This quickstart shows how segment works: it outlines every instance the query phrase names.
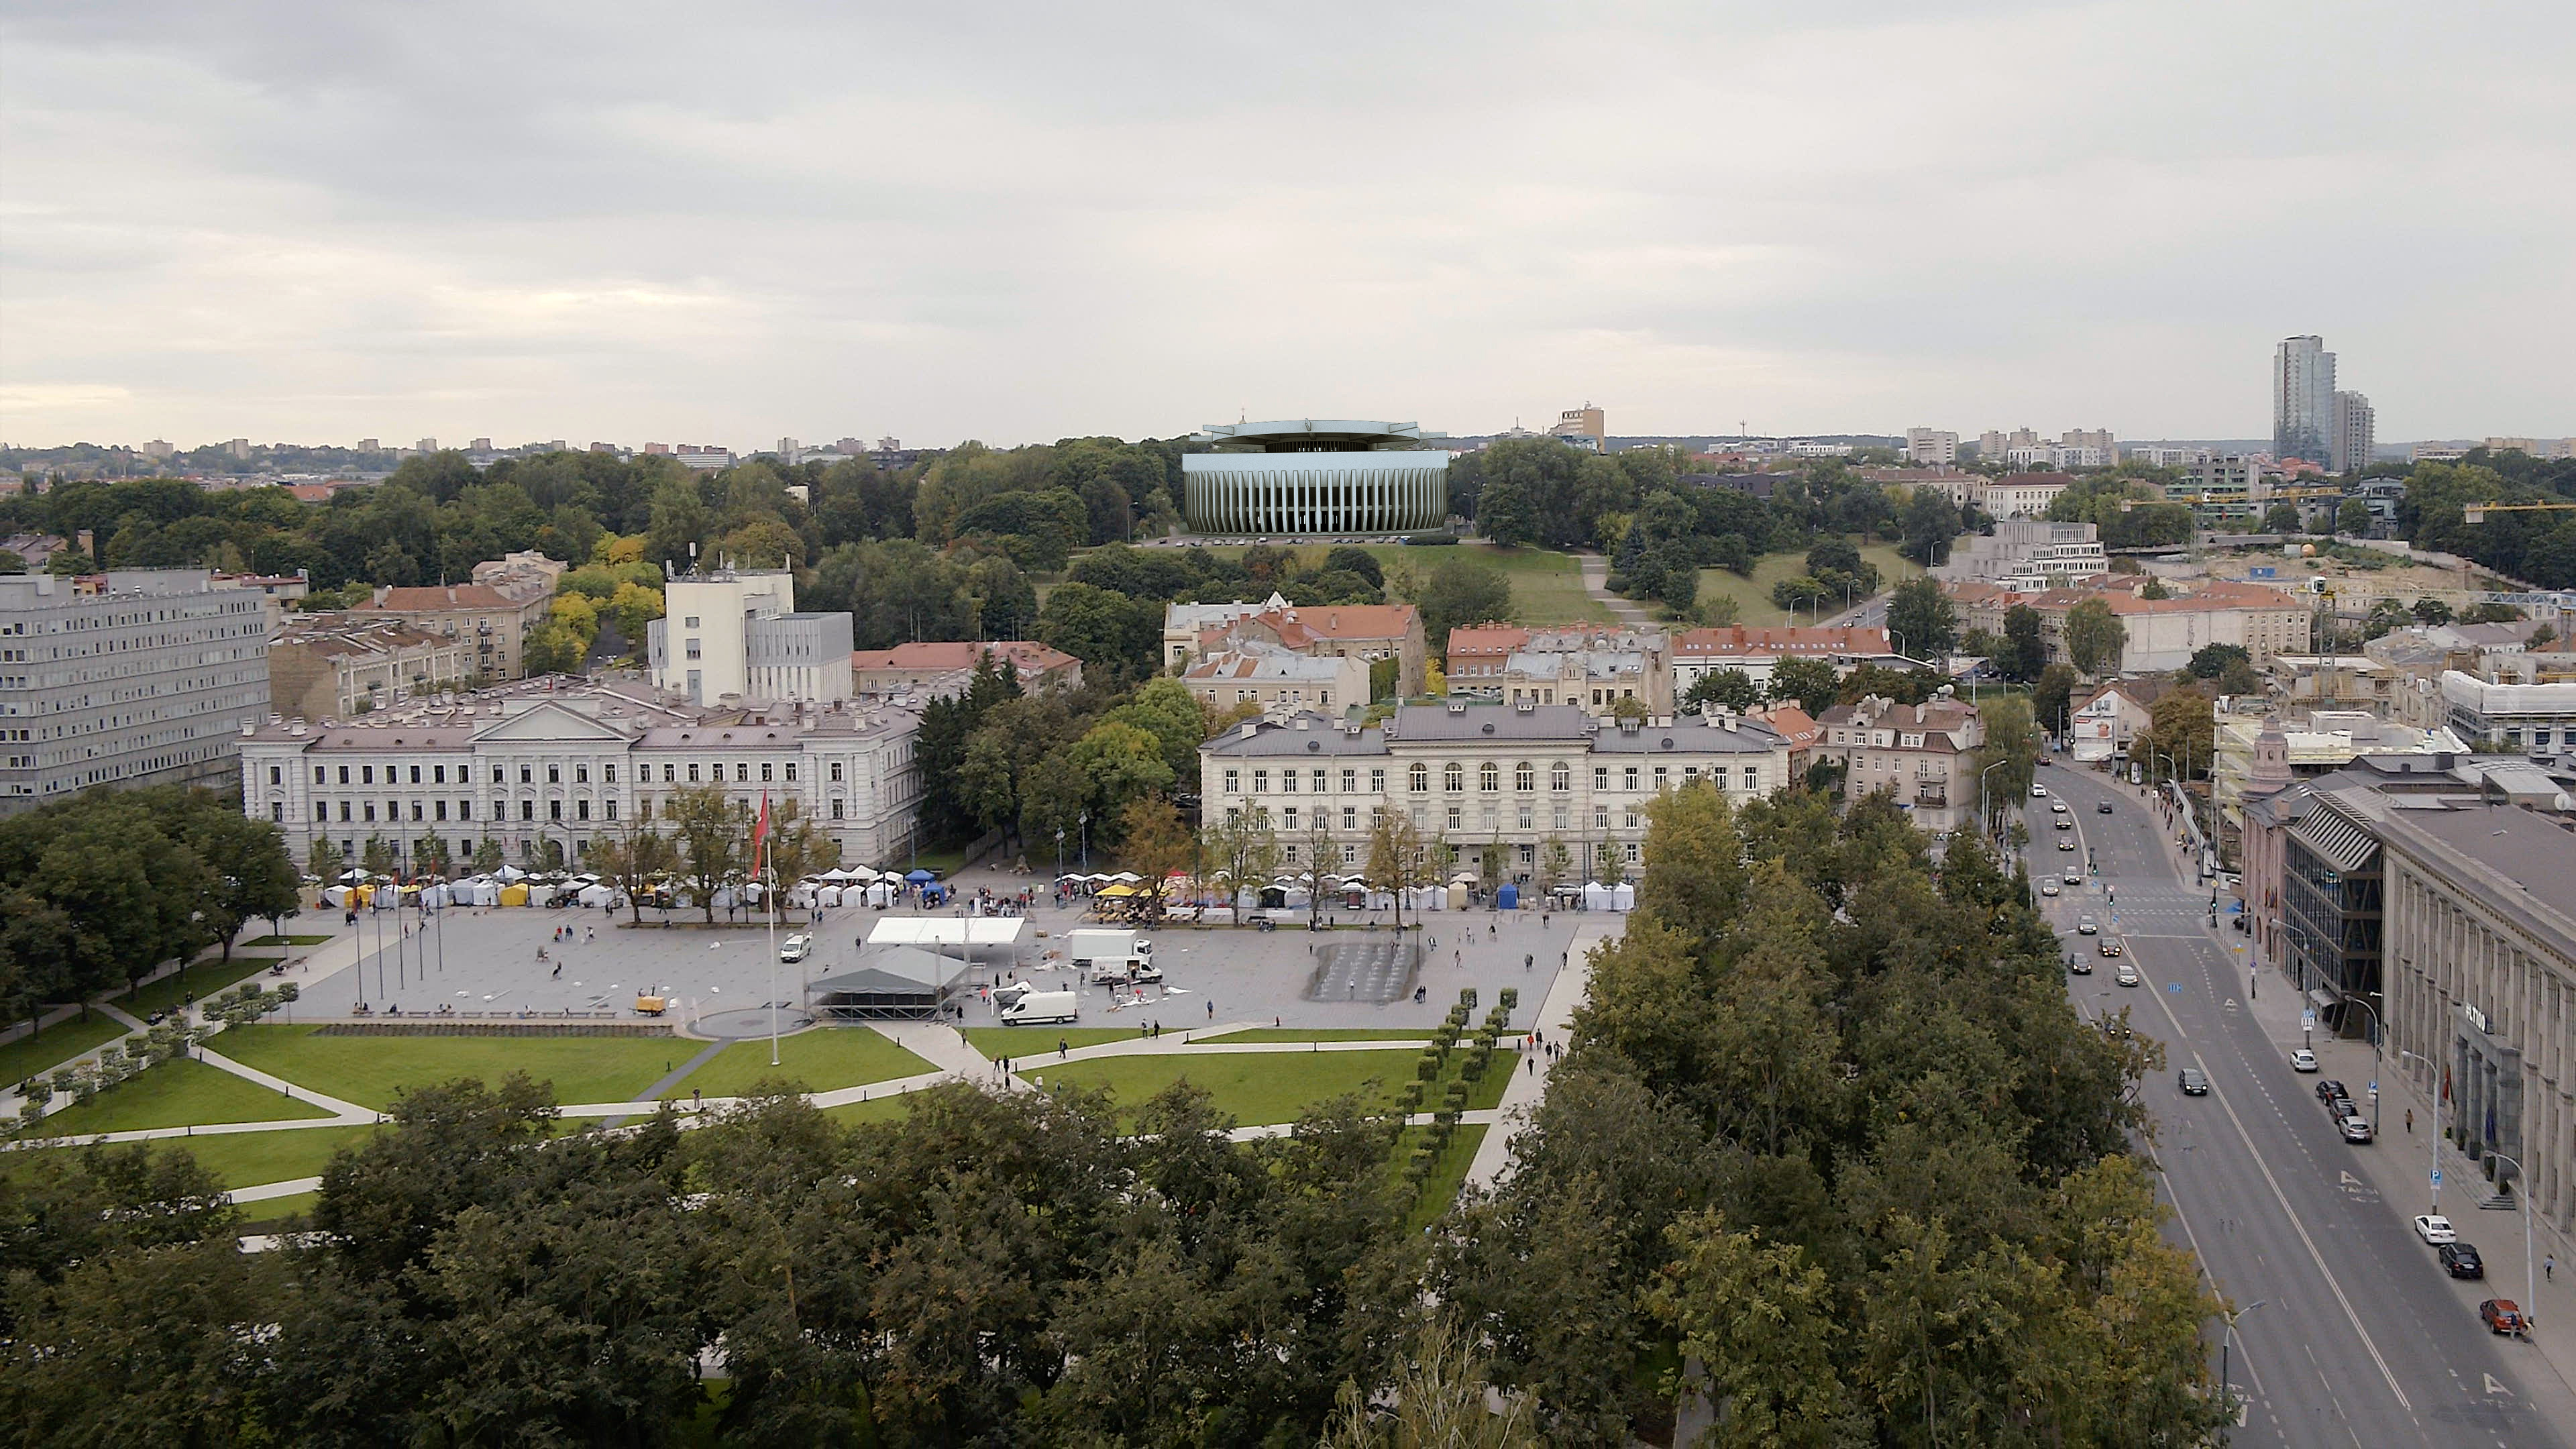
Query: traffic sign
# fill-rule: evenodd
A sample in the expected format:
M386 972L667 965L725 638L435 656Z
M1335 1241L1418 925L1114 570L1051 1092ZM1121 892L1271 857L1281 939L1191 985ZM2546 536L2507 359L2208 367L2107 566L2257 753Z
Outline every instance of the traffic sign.
M2313 1027L2316 1022L2316 1013L2312 1010L2303 1010L2301 1014L2301 1023L2303 1027Z
M2438 1167L2431 1170L2431 1185L2437 1189L2442 1183L2442 1171Z
M2167 989L2170 994L2178 994L2182 992L2183 988L2182 984L2178 982L2168 983Z

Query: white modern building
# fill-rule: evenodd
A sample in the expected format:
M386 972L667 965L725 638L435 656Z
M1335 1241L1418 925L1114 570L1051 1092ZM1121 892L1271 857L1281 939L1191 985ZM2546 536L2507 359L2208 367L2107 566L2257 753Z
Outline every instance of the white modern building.
M2328 470L2338 475L2358 472L2372 461L2375 445L2375 413L2366 396L2358 391L2336 391L2332 399L2332 429L2328 442Z
M1429 435L1413 423L1305 419L1208 426L1192 440L1216 445L1221 451L1184 454L1185 516L1193 532L1221 534L1389 533L1442 527L1448 516L1448 453L1419 446Z
M0 814L29 809L90 787L223 782L232 778L238 732L266 714L269 694L265 600L259 592L213 587L205 570L120 570L92 576L23 575L0 577Z
M654 685L698 703L769 701L828 702L850 698L853 627L849 614L795 613L792 572L719 570L667 581L665 591L666 616L648 626L648 655Z
M2461 670L2446 670L2440 677L2440 689L2452 729L2465 740L2499 742L2506 750L2541 752L2576 748L2576 682L2522 683L2493 683Z
M245 814L279 824L300 860L316 838L332 838L353 859L369 837L381 836L418 855L433 836L461 861L489 836L516 862L539 855L549 840L574 860L601 837L657 821L672 790L720 783L743 809L756 811L761 798L797 800L802 816L839 845L844 862L883 864L910 844L919 789L914 757L920 716L912 710L841 702L714 710L674 703L646 691L587 685L560 688L549 678L459 697L424 700L346 720L267 719L236 734Z

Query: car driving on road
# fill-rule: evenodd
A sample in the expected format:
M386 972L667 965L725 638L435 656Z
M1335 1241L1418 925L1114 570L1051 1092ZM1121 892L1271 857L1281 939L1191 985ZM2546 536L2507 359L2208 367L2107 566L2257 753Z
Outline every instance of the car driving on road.
M2053 813L2062 815L2068 813L2069 808L2064 801L2052 801L2051 809Z
M2141 979L2136 969L2124 962L2118 969L2115 978L2118 985L2125 987L2135 987L2141 984Z
M2412 1223L2415 1232L2426 1244L2437 1246L2457 1242L2456 1232L2447 1217L2436 1214L2414 1216Z
M2079 917L2077 929L2079 934L2090 936L2098 933L2098 925L2095 919L2088 914Z
M2113 813L2113 807L2110 801L2097 802L2096 813L2105 815Z
M2178 1087L2184 1095L2200 1096L2208 1095L2209 1085L2206 1075L2198 1067L2183 1067L2178 1074Z
M2075 841L2070 837L2060 837L2057 842L2057 848L2063 852L2073 852L2077 847Z
M2054 880L2043 880L2039 886L2040 894L2044 897L2057 897L2061 894L2059 884Z
M2103 937L2100 942L2098 949L2100 955L2106 958L2116 958L2124 955L2124 948L2121 942L2113 938Z
M2034 783L2031 788L2030 794L2032 798L2047 798L2049 793L2045 786Z

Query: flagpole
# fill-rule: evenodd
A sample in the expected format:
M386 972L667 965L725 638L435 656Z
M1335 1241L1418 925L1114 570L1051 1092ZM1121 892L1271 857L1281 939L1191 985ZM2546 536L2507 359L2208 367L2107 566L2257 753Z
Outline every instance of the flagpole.
M776 940L777 898L774 859L766 854L766 842L770 821L769 798L764 790L756 836L754 874L756 880L763 865L768 865L770 878L767 898L764 903L768 908L768 942L770 1007L772 1018L772 1067L780 1065L779 1042L780 1013L777 997L777 944Z

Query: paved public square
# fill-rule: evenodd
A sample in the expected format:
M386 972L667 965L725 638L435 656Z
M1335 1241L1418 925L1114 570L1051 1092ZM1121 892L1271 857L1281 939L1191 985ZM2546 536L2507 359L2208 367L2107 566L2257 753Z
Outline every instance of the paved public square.
M501 1017L608 1012L632 1022L636 995L649 992L669 997L674 1026L704 1022L724 1034L718 1015L760 1009L775 997L793 1011L806 1000L809 983L857 967L867 931L888 913L850 906L827 910L818 924L782 923L777 937L810 932L816 947L803 964L775 964L768 931L758 923L705 924L694 913L645 911L639 928L622 912L467 907L448 910L423 931L416 913L402 913L412 933L403 936L390 913L359 915L360 961L304 988L298 1019L348 1017L363 1002L369 1015ZM1160 1024L1173 1031L1212 1020L1269 1021L1300 1028L1428 1028L1438 1024L1463 987L1474 986L1488 1005L1499 987L1517 986L1525 1003L1544 997L1584 915L1470 911L1429 913L1398 937L1387 921L1340 913L1340 929L1310 933L1295 912L1274 931L1165 925L1149 933L1166 982L1137 992L1085 986L1084 1025ZM1078 984L1070 971L1044 959L1082 912L1045 903L1030 913L1028 938L1019 950L959 971L964 1025L989 1025L997 1019L971 988L1020 976L1057 988Z

